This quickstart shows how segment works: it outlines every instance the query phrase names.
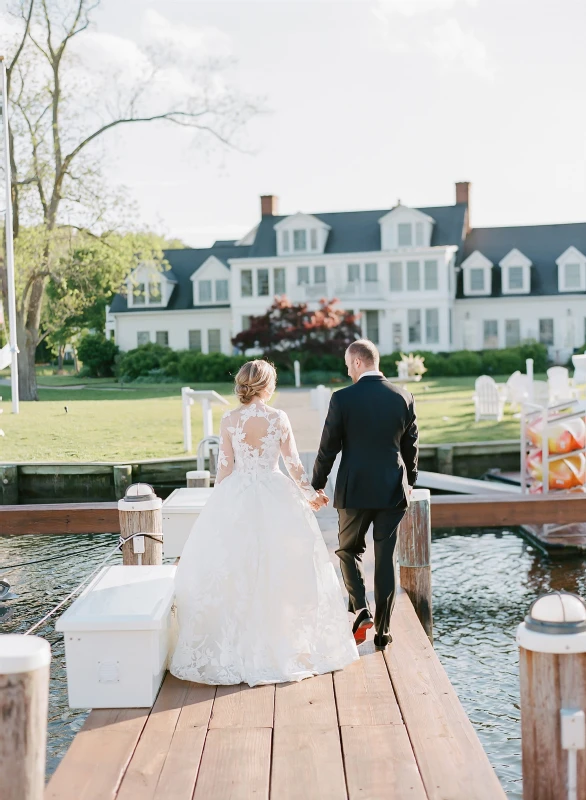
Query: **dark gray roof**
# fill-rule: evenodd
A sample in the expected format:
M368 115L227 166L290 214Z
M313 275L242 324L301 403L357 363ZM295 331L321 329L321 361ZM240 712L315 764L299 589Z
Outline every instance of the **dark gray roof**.
M330 226L325 252L326 254L380 251L380 230L379 219L393 209L382 210L322 213L312 215ZM466 207L465 203L452 206L417 209L435 219L431 246L450 245L461 246L464 232L464 218ZM261 219L254 243L250 248L250 257L265 257L276 256L276 235L273 225L288 217L282 216L266 216Z
M164 256L170 266L170 271L176 284L173 289L168 305L163 310L184 310L194 308L191 276L210 256L214 256L229 267L228 259L236 257L246 257L251 247L246 246L236 246L232 244L217 244L213 247L204 249L193 249L189 248L181 249L164 250ZM110 310L113 313L127 312L134 313L158 310L152 307L144 306L128 309L126 295L118 294L113 299ZM229 304L216 304L208 306L197 306L198 309L205 308L229 308Z
M477 249L495 265L492 270L492 296L502 296L501 285L501 269L497 264L515 247L532 261L530 291L532 295L546 296L558 294L558 268L555 262L563 252L572 245L586 255L586 223L574 223L562 224L490 228L475 228L468 235L458 259L459 264ZM463 298L463 277L461 272L458 277L457 297Z

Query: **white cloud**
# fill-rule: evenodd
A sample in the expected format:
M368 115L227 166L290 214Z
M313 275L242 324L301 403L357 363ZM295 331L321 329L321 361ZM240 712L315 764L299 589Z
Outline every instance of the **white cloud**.
M384 15L392 15L397 14L406 17L411 17L437 11L446 11L451 9L460 2L470 6L476 5L477 0L378 0L375 12L377 16Z
M456 19L452 18L435 27L430 38L425 41L426 48L442 62L447 65L459 68L463 66L471 73L486 79L492 79L494 75L494 69L489 61L486 47L482 41L478 39L473 32L464 30Z
M184 23L173 23L154 9L150 9L145 12L142 28L145 39L151 45L161 45L172 48L175 54L181 57L199 61L210 57L223 58L230 56L232 52L232 42L230 36L216 27L210 26L195 27Z

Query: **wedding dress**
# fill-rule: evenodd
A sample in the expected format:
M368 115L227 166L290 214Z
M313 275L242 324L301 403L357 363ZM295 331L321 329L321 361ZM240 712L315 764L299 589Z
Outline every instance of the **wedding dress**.
M219 467L215 488L196 522L182 554L176 576L176 598L179 632L169 671L178 678L209 684L259 684L301 680L310 676L340 669L358 658L340 586L315 516L307 502L317 497L301 464L287 414L256 401L225 414L221 426ZM291 479L279 471L279 455L283 458Z

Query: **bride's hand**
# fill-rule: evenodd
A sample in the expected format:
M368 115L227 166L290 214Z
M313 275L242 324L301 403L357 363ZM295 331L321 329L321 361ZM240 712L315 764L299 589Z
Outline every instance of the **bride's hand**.
M322 490L319 490L318 495L314 500L310 501L310 506L314 511L318 511L321 507L329 503L329 499Z

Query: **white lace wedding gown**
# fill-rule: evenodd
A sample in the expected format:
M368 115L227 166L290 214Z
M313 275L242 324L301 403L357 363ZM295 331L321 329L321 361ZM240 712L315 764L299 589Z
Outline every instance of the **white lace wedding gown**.
M209 684L259 684L301 680L310 676L340 669L358 658L338 580L314 514L308 504L316 495L301 464L287 414L257 401L226 414L222 420L218 476L214 490L195 524L183 552L176 575L176 600L180 633L169 670L178 678ZM292 480L283 474L277 465L281 453Z

